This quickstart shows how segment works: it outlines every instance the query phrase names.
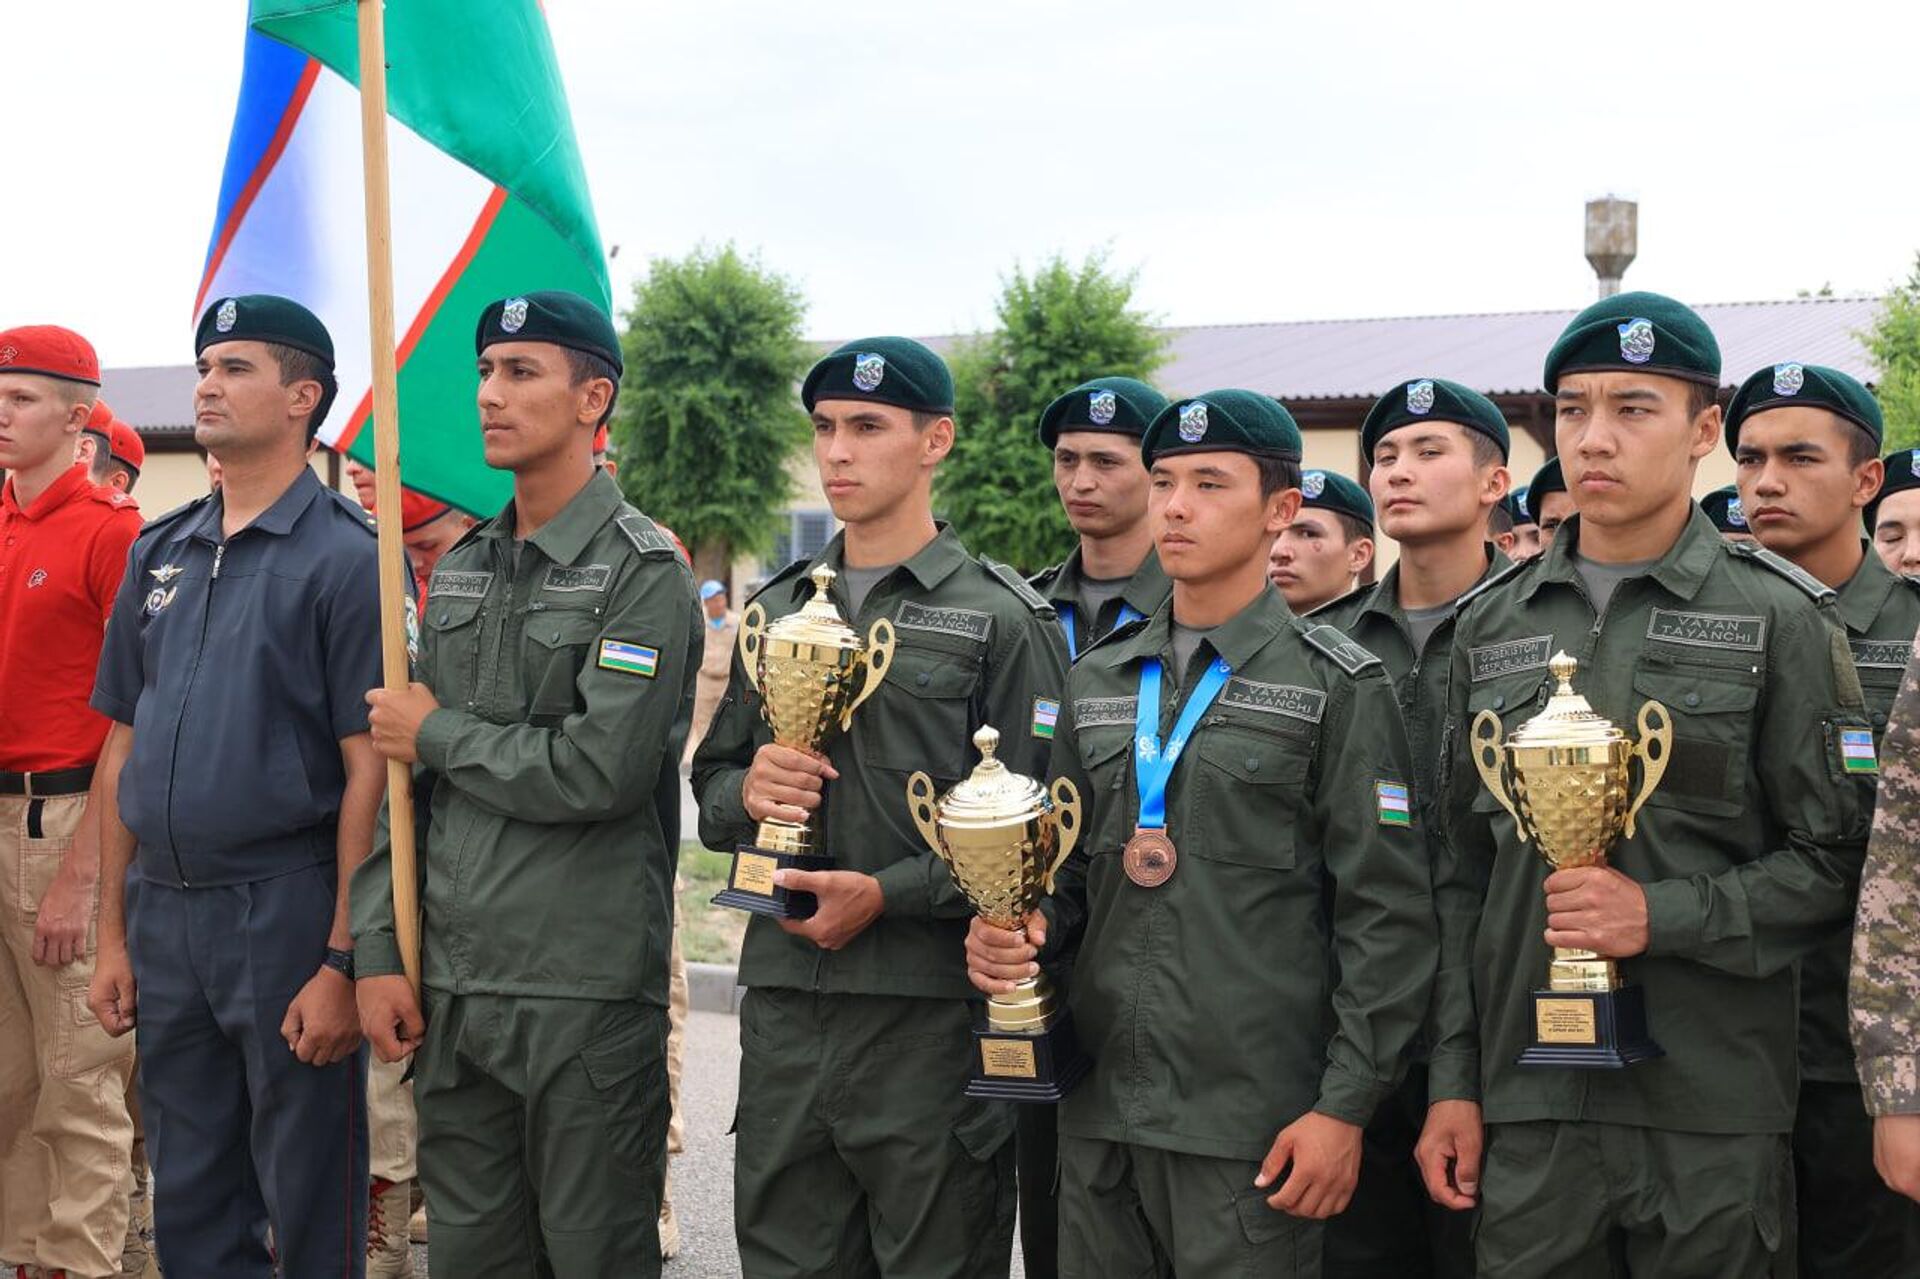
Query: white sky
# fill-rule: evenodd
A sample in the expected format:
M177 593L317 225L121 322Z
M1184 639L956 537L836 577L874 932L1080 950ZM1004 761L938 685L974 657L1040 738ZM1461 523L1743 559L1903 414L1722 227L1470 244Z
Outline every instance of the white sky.
M1139 269L1141 303L1166 323L1189 324L1578 306L1593 295L1581 244L1583 200L1611 191L1641 200L1640 256L1626 281L1700 302L1782 297L1830 282L1838 292L1876 291L1905 274L1920 243L1920 79L1912 70L1920 7L1911 3L1481 2L1209 3L1204 0L904 0L896 3L546 0L565 76L620 300L649 257L732 240L801 284L812 336L948 332L990 325L1000 278L1013 263L1109 247L1115 264ZM239 77L245 0L69 0L7 6L1 324L56 321L87 331L109 365L183 361Z

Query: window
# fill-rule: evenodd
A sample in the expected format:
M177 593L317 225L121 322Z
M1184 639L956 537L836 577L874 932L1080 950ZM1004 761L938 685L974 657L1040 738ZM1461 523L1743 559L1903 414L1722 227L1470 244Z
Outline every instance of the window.
M770 571L783 567L797 558L814 558L823 550L835 532L835 522L830 510L794 510L788 512L788 527L777 535L769 562Z

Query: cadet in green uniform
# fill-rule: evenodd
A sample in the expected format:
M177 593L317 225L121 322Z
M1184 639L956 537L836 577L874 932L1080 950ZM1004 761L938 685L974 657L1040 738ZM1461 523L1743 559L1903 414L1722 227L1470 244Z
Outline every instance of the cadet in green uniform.
M1313 618L1337 627L1382 660L1392 678L1415 764L1415 791L1430 838L1440 829L1434 799L1456 606L1461 595L1510 564L1487 540L1489 512L1505 501L1510 433L1494 403L1464 385L1438 378L1416 378L1394 387L1373 406L1362 426L1361 447L1370 459L1369 485L1384 533L1399 543L1399 558L1379 582L1320 609ZM1470 1219L1438 1208L1424 1192L1413 1156L1428 1104L1428 1074L1423 1043L1394 1097L1380 1109L1367 1133L1361 1181L1351 1208L1328 1226L1326 1267L1329 1278L1473 1274ZM1469 974L1442 972L1437 981L1466 983Z
M1510 492L1507 502L1512 524L1512 542L1501 546L1502 551L1517 563L1538 554L1541 548L1541 535L1537 518L1532 510L1530 486L1520 486Z
M1734 485L1726 485L1707 494L1699 499L1699 504L1710 521L1727 541L1756 541L1746 516L1738 487Z
M490 304L478 326L480 424L487 464L514 473L513 501L446 552L429 581L419 679L406 693L371 692L373 741L388 758L413 762L432 801L422 850L424 1010L414 1003L396 947L385 830L351 885L360 1010L367 1037L388 1062L417 1050L418 1169L429 1209L433 1270L464 1277L656 1275L667 1118L667 967L678 834L678 762L689 723L703 628L689 568L589 457L594 430L611 411L622 363L613 323L597 305L570 293L543 291Z
M1029 583L1054 606L1071 660L1123 623L1154 613L1172 590L1154 552L1147 511L1148 475L1140 460L1139 439L1168 401L1155 388L1131 378L1106 377L1083 383L1055 399L1042 412L1037 435L1053 456L1055 486L1064 511L1080 542L1065 561L1034 576ZM1048 1104L1016 1107L1020 1243L1027 1279L1049 1279L1058 1273L1057 1108ZM1051 957L1048 970L1058 992L1068 989L1073 957L1063 954Z
M1357 483L1335 472L1315 469L1304 471L1301 478L1302 506L1273 542L1268 558L1268 577L1294 612L1304 615L1352 591L1360 574L1372 566L1375 554L1375 507Z
M1392 1087L1427 1003L1437 948L1426 851L1411 797L1411 766L1390 683L1380 662L1336 629L1295 617L1265 578L1263 549L1297 511L1300 433L1283 406L1251 391L1221 390L1168 406L1144 437L1158 550L1175 589L1168 605L1111 635L1073 668L1052 770L1074 782L1086 806L1080 845L1047 902L1015 933L973 922L967 949L974 984L991 992L1032 971L1040 952L1080 944L1071 1007L1094 1068L1061 1106L1061 1273L1083 1279L1145 1275L1319 1275L1322 1220L1344 1209L1359 1172L1362 1130Z
M1920 575L1920 449L1896 449L1883 458L1884 478L1880 492L1864 511L1863 519L1876 554L1890 571L1904 575Z
M741 1062L735 1159L735 1218L742 1268L747 1276L833 1275L1004 1276L1008 1270L1014 1207L1012 1106L964 1096L971 1069L973 1001L960 950L971 909L912 824L904 789L910 772L924 769L944 792L970 769L970 735L984 723L999 729L1008 768L1042 773L1064 685L1065 653L1053 611L1012 569L970 556L954 532L931 517L930 480L954 440L951 375L939 357L919 343L892 337L857 340L819 361L802 384L823 489L844 530L818 557L837 573L830 592L837 610L863 634L883 615L896 626L896 651L880 687L821 758L774 745L739 661L692 769L704 843L719 850L753 838L756 821L815 814L820 842L839 868L823 872L779 871L781 884L816 894L819 912L803 922L751 919L742 956ZM798 610L811 595L807 561L780 572L755 597L773 620Z
M1794 1266L1790 1133L1797 1092L1797 965L1851 909L1867 824L1872 743L1857 677L1825 585L1761 547L1725 543L1690 498L1694 471L1720 435L1717 343L1697 314L1660 295L1629 292L1578 314L1548 354L1544 382L1557 400L1556 441L1578 509L1545 553L1471 593L1455 625L1443 780L1445 860L1436 875L1444 973L1470 967L1472 982L1439 985L1428 1126L1419 1147L1428 1191L1449 1207L1481 1206L1476 1244L1480 1273L1503 1277L1790 1275ZM1598 712L1632 734L1642 702L1657 699L1670 713L1674 736L1663 779L1606 865L1548 872L1478 776L1467 730L1478 711L1495 711L1509 736L1545 702L1548 660L1561 649L1579 660L1576 686ZM1613 1072L1516 1066L1534 1031L1530 991L1544 983L1550 947L1583 948L1621 961L1622 978L1643 987L1651 1033L1666 1055Z
M1883 434L1882 410L1864 386L1840 371L1812 364L1784 363L1765 367L1743 382L1727 410L1726 441L1736 460L1740 507L1759 542L1834 590L1877 742L1886 727L1920 622L1920 583L1890 573L1861 539L1861 513L1881 489L1884 471L1878 456ZM1920 1206L1888 1190L1874 1170L1872 1123L1864 1108L1848 1030L1846 997L1853 922L1849 916L1831 924L1825 941L1801 962L1800 1089L1793 1139L1798 1205L1800 1274L1837 1279L1920 1274Z
M1528 509L1536 520L1538 549L1543 550L1550 546L1559 527L1575 510L1574 502L1567 490L1560 457L1556 456L1548 459L1536 472L1527 489Z

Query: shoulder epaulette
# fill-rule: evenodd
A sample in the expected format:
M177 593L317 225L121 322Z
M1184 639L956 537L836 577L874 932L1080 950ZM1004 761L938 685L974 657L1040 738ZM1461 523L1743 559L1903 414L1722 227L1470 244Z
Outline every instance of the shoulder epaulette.
M628 507L613 520L617 527L642 557L670 557L674 555L673 543L650 518L638 511Z
M778 571L763 581L759 587L748 594L746 598L748 603L764 594L775 585L792 579L808 568L813 562L812 558L803 556L791 561Z
M143 525L140 534L142 538L157 534L178 523L186 516L197 513L211 501L213 495L209 493L198 498L193 499L153 518Z
M1037 592L1043 592L1057 580L1065 562L1047 567L1039 571L1027 579L1027 584Z
M1011 590L1037 615L1050 618L1056 615L1051 602L1041 595L1014 569L983 555L978 558L979 563Z
M1723 543L1728 552L1739 558L1747 559L1764 566L1791 582L1816 602L1826 602L1836 598L1837 593L1820 580L1789 560L1755 543Z
M1491 588L1511 578L1535 561L1528 559L1511 563L1504 568L1482 579L1460 595L1455 602L1456 613L1469 602Z
M104 485L91 486L88 496L94 502L111 507L116 510L126 510L138 515L139 511L138 505L130 495L122 490Z
M1383 666L1379 658L1335 627L1302 619L1295 619L1306 642L1326 656L1350 675L1356 676L1371 666Z
M375 517L354 499L339 491L331 488L325 488L324 492L341 510L350 516L352 522L372 536L377 536L377 529Z

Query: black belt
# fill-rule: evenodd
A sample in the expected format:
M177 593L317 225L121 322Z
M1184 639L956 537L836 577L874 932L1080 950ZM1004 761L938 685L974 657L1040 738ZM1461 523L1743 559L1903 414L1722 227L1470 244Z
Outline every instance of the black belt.
M0 796L26 796L36 798L47 798L84 794L89 790L96 766L91 764L71 768L28 773L0 771Z

